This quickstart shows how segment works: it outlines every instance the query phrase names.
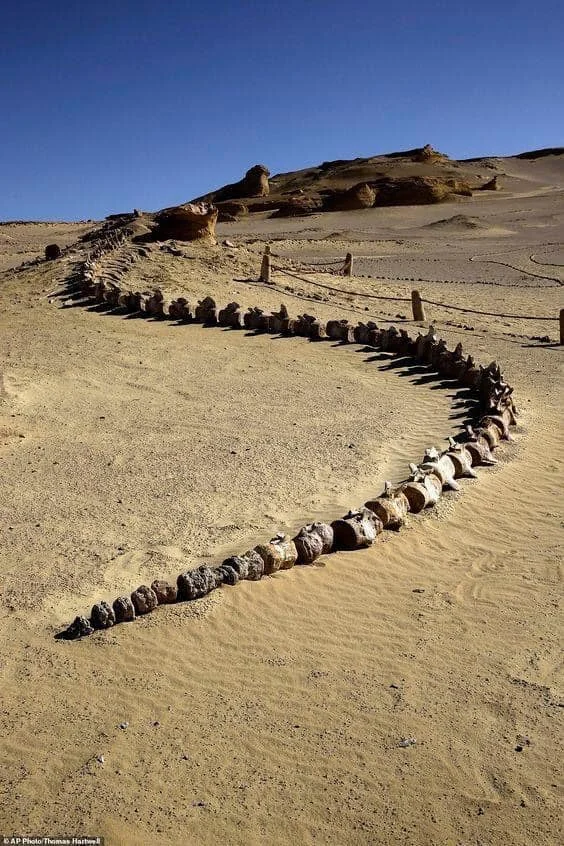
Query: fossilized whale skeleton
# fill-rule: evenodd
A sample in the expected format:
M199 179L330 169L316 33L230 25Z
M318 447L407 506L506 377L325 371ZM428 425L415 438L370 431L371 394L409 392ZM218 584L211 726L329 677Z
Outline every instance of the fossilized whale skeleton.
M468 388L477 399L478 411L476 426L467 426L459 441L449 437L446 449L428 448L419 464L411 463L409 476L397 485L386 482L380 495L329 524L316 522L304 526L293 539L281 534L239 555L231 556L215 567L203 566L180 573L174 583L158 579L150 585L141 585L129 595L120 596L113 603L99 602L94 605L89 616L77 616L71 625L55 637L67 639L78 638L152 612L160 605L197 599L224 585L234 586L242 579L255 580L295 565L312 565L320 556L341 550L354 550L372 546L383 529L399 531L410 513L414 514L436 505L445 490L460 490L459 479L477 477L475 467L496 465L493 453L503 439L511 440L510 427L516 425L517 416L512 387L506 383L496 361L483 368L470 356L464 358L461 343L449 352L444 340L438 339L432 326L427 333L413 338L403 329L380 328L373 322L351 325L345 320L322 322L307 313L291 319L284 304L278 313L266 314L258 307L243 313L235 301L219 310L213 297L206 297L193 307L183 296L167 304L160 289L147 293L125 291L99 277L99 262L90 260L84 263L78 281L78 289L87 303L104 303L109 307L184 322L191 322L279 334L362 344L426 364L440 375Z

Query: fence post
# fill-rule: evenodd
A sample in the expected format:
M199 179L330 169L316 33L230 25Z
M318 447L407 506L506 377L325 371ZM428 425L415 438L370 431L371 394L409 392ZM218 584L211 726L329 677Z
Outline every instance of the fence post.
M348 277L352 277L353 265L353 255L349 251L346 256L343 268L343 275Z
M266 246L262 259L260 275L260 281L266 284L270 284L271 280L271 262L270 247Z
M420 294L417 290L413 290L411 293L413 316L414 321L419 322L424 322L426 318L425 312L422 300Z
M560 310L560 344L564 346L564 308Z

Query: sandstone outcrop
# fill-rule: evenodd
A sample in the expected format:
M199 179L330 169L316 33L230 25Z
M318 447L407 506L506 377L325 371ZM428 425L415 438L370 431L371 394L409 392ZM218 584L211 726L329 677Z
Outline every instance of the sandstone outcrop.
M217 204L218 212L218 222L235 222L244 217L248 216L249 212L248 206L244 203L240 201L233 200L222 202Z
M426 144L425 146L419 149L413 154L412 159L413 161L423 163L430 163L444 160L446 156L433 148L430 144Z
M345 191L334 193L326 197L323 203L323 211L343 211L356 210L370 208L374 205L376 198L376 192L368 183L364 182L353 186Z
M375 206L393 206L431 204L443 202L450 199L459 192L453 185L449 185L445 179L423 176L408 176L410 177L387 178L370 183L376 192Z
M281 218L301 216L306 216L323 210L323 203L320 197L307 196L296 196L280 203L278 209L272 214L272 218Z
M253 166L248 170L243 178L237 182L226 185L216 190L202 196L192 202L199 202L204 201L214 203L223 203L230 201L248 198L260 198L269 196L270 191L269 180L270 172L267 167L261 164L258 164Z
M211 243L216 243L216 234L215 230L218 214L216 206L201 202L202 203L191 203L165 209L156 215L153 236L158 240L201 241Z
M500 190L500 186L498 182L498 178L496 174L492 179L487 181L487 182L480 186L479 190L492 191L496 191Z

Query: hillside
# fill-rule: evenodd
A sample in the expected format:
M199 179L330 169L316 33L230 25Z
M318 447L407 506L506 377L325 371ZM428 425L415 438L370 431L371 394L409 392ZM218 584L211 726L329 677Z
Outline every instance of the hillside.
M290 217L326 211L347 211L372 207L402 205L421 205L460 200L482 190L498 191L502 186L500 181L518 161L536 162L548 157L564 162L563 147L527 152L509 158L489 157L455 160L427 145L423 147L364 158L344 159L323 162L318 165L272 176L264 165L256 165L239 181L211 191L195 199L216 204L220 210L220 221L237 219L251 212L271 211L278 217Z

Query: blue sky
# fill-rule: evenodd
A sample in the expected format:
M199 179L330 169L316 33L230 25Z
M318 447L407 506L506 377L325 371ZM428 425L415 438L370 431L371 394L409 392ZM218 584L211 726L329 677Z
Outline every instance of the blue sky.
M135 207L153 209L184 201L240 177L252 163L265 163L274 174L330 159L372 155L429 143L456 158L490 154L502 155L545 146L564 145L564 6L559 2L406 0L385 4L363 0L311 0L206 2L103 0L94 3L24 0L2 5L0 67L0 219L91 219Z

